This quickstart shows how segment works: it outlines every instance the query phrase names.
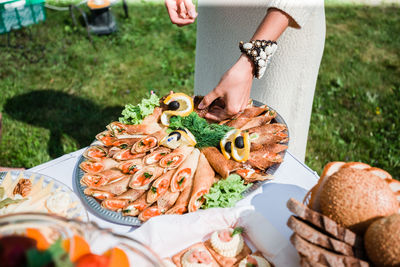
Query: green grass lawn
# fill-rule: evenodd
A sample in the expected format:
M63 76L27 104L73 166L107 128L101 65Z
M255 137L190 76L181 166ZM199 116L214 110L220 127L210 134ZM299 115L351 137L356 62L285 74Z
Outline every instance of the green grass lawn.
M83 28L75 28L72 24L68 12L48 11L46 22L29 28L34 39L30 42L27 30L11 35L11 42L25 48L14 48L0 47L0 110L3 114L3 136L0 146L0 166L31 167L88 145L107 123L117 118L125 103L136 103L152 89L162 95L172 89L192 94L193 81L196 29L195 25L179 28L171 24L163 4L135 3L130 5L130 19L124 19L122 8L117 6L113 10L119 22L119 30L115 35L94 38L95 50L87 39ZM327 22L327 39L315 96L306 163L319 172L326 163L333 160L362 161L387 170L395 176L400 177L400 7L375 7L327 6L326 10ZM0 37L0 45L6 44L6 35Z

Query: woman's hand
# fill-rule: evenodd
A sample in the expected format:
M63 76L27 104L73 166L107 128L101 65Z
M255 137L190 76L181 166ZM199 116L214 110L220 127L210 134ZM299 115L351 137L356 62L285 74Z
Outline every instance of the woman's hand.
M190 24L194 22L196 17L197 17L197 13L194 5L191 0L165 0L165 4L168 11L168 13L172 23L177 25L178 26L184 26Z
M254 66L251 60L245 55L241 55L237 62L223 75L218 85L208 94L207 94L199 105L199 109L203 109L209 106L215 99L220 98L224 101L226 107L213 106L209 112L204 116L208 119L216 121L221 121L231 117L239 112L244 110L248 103L253 79Z

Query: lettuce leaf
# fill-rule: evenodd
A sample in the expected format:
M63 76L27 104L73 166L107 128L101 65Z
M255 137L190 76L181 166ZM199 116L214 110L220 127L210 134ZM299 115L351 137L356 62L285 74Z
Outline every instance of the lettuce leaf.
M153 113L155 107L160 105L159 97L155 94L151 94L149 98L143 98L139 104L137 105L129 104L125 105L125 109L121 113L123 117L120 117L119 120L121 123L128 124L140 124L146 116L147 116Z
M218 207L223 207L221 208L229 207L233 207L237 202L243 198L242 193L253 184L244 185L244 182L240 176L236 174L232 174L225 179L223 179L214 184L213 185L210 190L209 193L204 196L206 200L202 207L203 209Z

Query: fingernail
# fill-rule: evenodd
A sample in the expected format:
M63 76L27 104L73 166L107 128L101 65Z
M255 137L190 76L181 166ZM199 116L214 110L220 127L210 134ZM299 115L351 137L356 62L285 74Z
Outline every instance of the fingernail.
M198 105L198 109L204 109L205 106L202 102Z
M196 12L193 10L189 10L189 12L188 12L191 18L195 18L196 16Z

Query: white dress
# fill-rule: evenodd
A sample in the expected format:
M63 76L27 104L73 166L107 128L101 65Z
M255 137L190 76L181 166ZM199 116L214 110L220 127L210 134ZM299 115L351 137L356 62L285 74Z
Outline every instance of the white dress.
M291 25L278 40L278 48L270 63L264 76L261 80L254 80L251 93L251 97L272 107L283 117L288 125L290 137L289 151L296 156L299 160L304 161L314 93L319 68L323 52L325 37L325 16L323 0L198 0L197 34L195 77L195 93L201 95L209 93L218 83L223 73L233 65L241 54L238 45L239 41L249 41L269 8L274 7L283 11L292 17L297 25Z

